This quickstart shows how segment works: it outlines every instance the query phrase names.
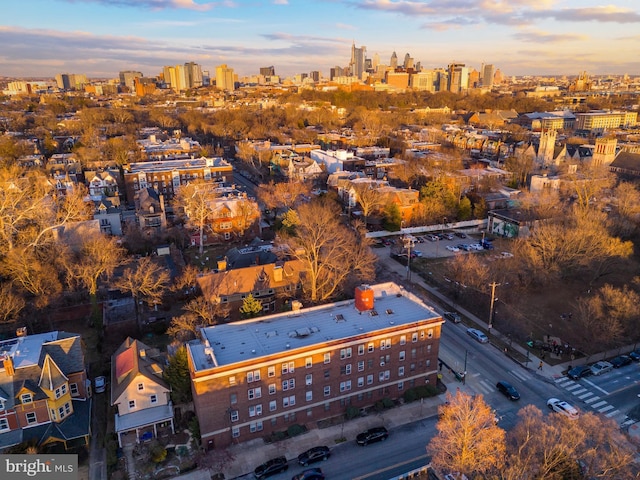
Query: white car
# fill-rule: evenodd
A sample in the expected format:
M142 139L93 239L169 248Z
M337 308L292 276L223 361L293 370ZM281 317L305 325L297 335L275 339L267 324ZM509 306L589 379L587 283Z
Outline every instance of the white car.
M481 331L477 329L472 328L468 328L470 329L467 329L467 334L469 335L477 341L481 343L487 343L489 342L489 338Z
M591 366L591 370L593 375L600 375L609 371L613 369L613 365L609 362L605 361L600 361L598 362L597 362Z
M447 244L446 249L452 252L458 252L460 251L458 247L452 245L448 245Z
M564 415L571 419L578 419L579 413L577 409L568 403L560 400L556 398L550 398L547 402L547 406L553 411Z
M469 246L471 250L481 251L485 249L484 248L481 244L477 243L473 243L475 244L470 244Z

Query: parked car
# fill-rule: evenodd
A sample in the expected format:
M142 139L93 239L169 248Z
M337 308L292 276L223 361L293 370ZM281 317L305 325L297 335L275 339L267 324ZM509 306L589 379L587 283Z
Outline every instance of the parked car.
M388 430L384 427L374 427L363 432L357 435L356 440L358 445L363 446L376 442L381 441L385 441L388 436Z
M609 362L605 361L599 361L592 365L591 366L592 374L597 376L607 372L613 369L613 365Z
M310 464L315 462L327 460L331 454L330 449L326 446L317 446L309 449L298 456L298 463L303 466L306 466Z
M459 244L455 246L460 250L469 251L471 250L471 247L467 244Z
M434 242L438 241L438 237L432 234L428 234L424 237L426 237L426 239L432 242Z
M613 365L613 368L619 368L628 365L633 362L632 361L632 360L629 356L625 355L620 355L612 359L610 363Z
M640 348L629 353L628 356L634 361L640 361Z
M460 238L467 238L467 235L463 232L455 232L455 235Z
M286 459L283 455L279 457L273 458L256 467L254 471L254 475L256 479L262 479L287 470L288 468L288 464Z
M99 376L94 379L94 389L95 393L104 393L106 389L106 377L104 376Z
M448 250L455 253L455 252L459 252L460 250L457 246L449 245L447 245L446 248Z
M292 477L292 480L324 480L325 476L320 468L310 468Z
M547 406L553 411L564 415L571 419L577 419L579 415L578 410L574 407L568 403L560 400L556 398L550 398L547 402Z
M478 243L474 243L469 245L470 250L480 251L483 250L483 246L482 245Z
M458 312L448 311L443 313L444 318L455 323L459 323L461 322L461 318Z
M480 242L484 249L490 250L494 249L493 245L489 240L485 240Z
M512 385L505 381L499 381L496 385L497 390L504 394L508 398L513 401L520 400L520 395L518 391Z
M444 238L448 240L452 240L454 239L454 235L448 232L447 232L443 234Z
M568 371L567 376L574 380L578 380L583 377L591 375L592 373L591 367L588 365L579 365L574 367Z
M477 341L481 343L488 343L489 341L488 337L481 331L474 328L470 328L466 330L468 335L469 335Z

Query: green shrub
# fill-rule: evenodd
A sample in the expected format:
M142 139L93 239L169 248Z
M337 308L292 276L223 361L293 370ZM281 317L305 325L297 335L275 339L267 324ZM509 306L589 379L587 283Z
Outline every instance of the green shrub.
M351 405L347 407L345 415L347 420L350 420L359 416L360 414L360 409Z
M287 431L287 435L290 437L294 437L301 434L305 432L306 429L303 426L296 424L288 427Z

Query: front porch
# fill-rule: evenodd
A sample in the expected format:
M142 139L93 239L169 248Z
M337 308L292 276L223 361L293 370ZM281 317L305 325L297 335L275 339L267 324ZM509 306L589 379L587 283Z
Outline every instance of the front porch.
M131 413L121 416L116 413L115 420L115 430L118 437L118 443L120 447L127 445L137 444L156 439L163 438L167 439L175 433L173 418L173 407L170 402L169 404L142 410L138 412Z

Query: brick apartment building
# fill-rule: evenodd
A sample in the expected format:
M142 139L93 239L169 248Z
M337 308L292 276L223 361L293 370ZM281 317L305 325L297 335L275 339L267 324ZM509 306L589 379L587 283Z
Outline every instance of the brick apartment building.
M209 449L262 437L300 423L313 429L319 420L344 414L348 406L359 408L370 406L384 398L395 399L401 397L406 389L427 383L436 384L440 332L443 321L439 314L414 295L393 283L357 287L355 299L239 322L216 325L202 330L202 338L187 344L194 402L204 446Z

